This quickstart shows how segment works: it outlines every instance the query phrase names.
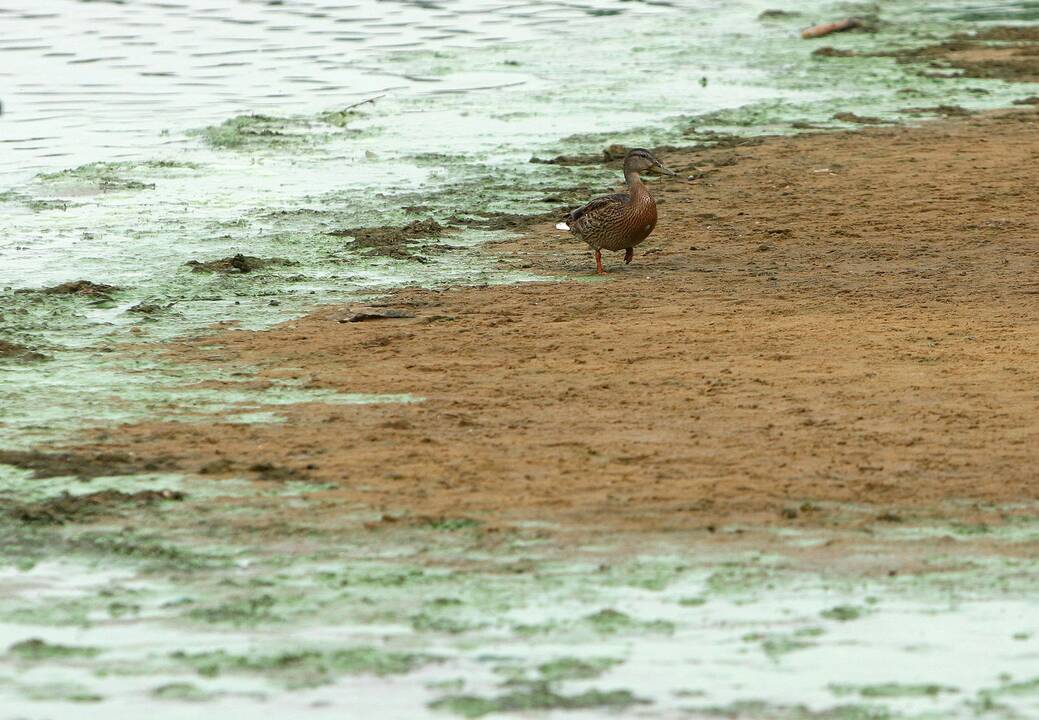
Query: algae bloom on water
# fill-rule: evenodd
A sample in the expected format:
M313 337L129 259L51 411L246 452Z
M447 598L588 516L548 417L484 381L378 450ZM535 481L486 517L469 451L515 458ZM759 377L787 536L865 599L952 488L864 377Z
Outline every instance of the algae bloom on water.
M24 661L45 661L58 659L81 658L93 658L100 654L101 650L91 647L69 646L49 643L39 638L33 638L12 644L7 651L7 656Z
M477 718L492 714L515 712L563 710L589 710L593 709L618 710L650 702L638 697L628 690L615 690L611 691L589 690L578 694L568 695L554 691L548 683L532 683L527 687L491 697L471 695L451 695L432 702L429 707L438 710L444 710L468 718Z
M227 150L255 150L283 148L297 148L324 143L333 136L347 132L347 123L358 115L349 111L331 111L319 114L315 117L291 116L282 117L260 114L245 114L230 118L217 125L208 126L191 132L194 136L200 137L212 148Z

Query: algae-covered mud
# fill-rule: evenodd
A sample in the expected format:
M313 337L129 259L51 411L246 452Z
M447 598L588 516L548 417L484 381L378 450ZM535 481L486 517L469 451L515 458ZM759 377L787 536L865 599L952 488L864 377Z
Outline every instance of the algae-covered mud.
M637 717L814 718L1025 718L1039 710L1039 678L1036 674L1037 611L1034 525L990 533L983 548L969 529L934 528L932 532L831 533L789 532L742 539L735 528L723 544L657 541L652 557L621 546L560 552L535 528L488 534L476 521L420 519L386 526L357 513L332 532L292 522L292 533L273 543L258 530L277 502L306 506L288 495L263 500L243 494L233 512L196 499L215 490L229 503L228 489L193 483L194 499L164 510L143 529L130 511L117 522L78 528L7 524L0 618L0 689L4 717L135 717L144 708L161 718L235 711L282 717L469 717L629 713ZM836 543L846 556L836 565L825 558ZM767 554L750 548L768 543Z
M172 362L161 341L233 328L265 328L322 304L347 301L338 322L390 323L413 314L378 299L391 288L509 283L536 279L529 264L478 248L613 185L624 145L722 147L752 144L755 136L906 123L1035 101L1035 3L891 2L872 3L642 2L488 4L480 2L226 3L212 2L41 4L15 0L0 8L0 214L0 718L127 718L246 713L275 717L672 717L765 719L1026 718L1039 715L1039 666L1035 508L985 507L1002 525L910 525L895 511L862 519L853 507L827 508L854 521L798 530L722 527L639 538L580 534L531 520L504 526L466 515L423 515L389 507L335 507L313 466L215 460L200 468L179 456L69 449L86 431L99 444L132 422L211 424L248 431L284 426L290 408L318 408L330 418L361 406L422 407L422 394L337 391L314 385L288 365L276 373L202 357L190 365ZM851 15L864 19L860 30L809 42L797 37L802 26ZM366 477L342 479L363 492ZM811 515L810 503L784 511Z

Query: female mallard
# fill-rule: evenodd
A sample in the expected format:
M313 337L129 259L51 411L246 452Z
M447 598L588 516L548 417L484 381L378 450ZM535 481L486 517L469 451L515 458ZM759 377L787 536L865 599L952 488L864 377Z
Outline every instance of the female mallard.
M590 245L595 252L598 274L606 274L602 264L601 249L616 251L625 250L625 264L630 263L633 257L633 248L647 238L653 230L657 221L656 203L641 180L639 173L650 171L662 174L675 175L673 171L666 168L646 149L632 149L627 153L624 163L624 176L629 192L601 196L570 212L555 228L569 231Z

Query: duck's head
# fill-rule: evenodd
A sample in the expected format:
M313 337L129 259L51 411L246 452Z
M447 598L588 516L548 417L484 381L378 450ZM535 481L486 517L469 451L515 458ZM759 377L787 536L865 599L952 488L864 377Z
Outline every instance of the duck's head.
M641 173L646 172L650 172L663 175L676 175L676 173L667 168L647 150L640 148L635 148L628 151L625 157L624 167L625 171L632 171Z

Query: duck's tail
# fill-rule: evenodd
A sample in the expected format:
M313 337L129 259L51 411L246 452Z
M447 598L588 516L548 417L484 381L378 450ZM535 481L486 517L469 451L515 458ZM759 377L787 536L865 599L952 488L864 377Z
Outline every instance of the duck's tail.
M563 231L569 231L570 229L569 225L565 222L560 222L555 225L556 229Z

